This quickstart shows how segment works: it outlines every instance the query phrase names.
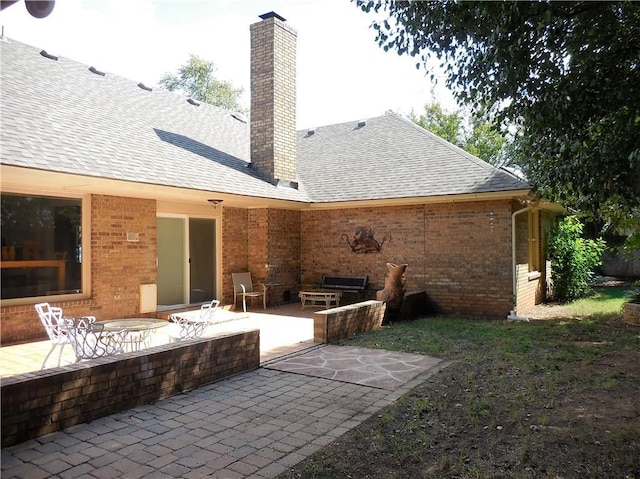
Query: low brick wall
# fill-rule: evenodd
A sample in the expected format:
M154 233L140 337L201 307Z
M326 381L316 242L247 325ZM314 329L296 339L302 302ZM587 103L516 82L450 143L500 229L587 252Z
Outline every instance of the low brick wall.
M250 330L237 333L150 348L143 351L102 358L2 379L1 392L2 447L9 446L101 417L145 404L211 383L226 377L258 368L260 363L260 341L259 330Z
M369 331L379 328L382 325L386 304L380 301L371 300L320 311L314 313L314 342L323 343L331 343L343 339L351 337L357 333Z
M636 325L640 325L640 304L628 302L629 303L624 304L623 309L623 322L630 324Z

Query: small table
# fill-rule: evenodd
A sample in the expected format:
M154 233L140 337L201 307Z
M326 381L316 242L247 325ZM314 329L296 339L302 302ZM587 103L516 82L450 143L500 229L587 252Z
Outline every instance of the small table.
M343 292L335 291L300 291L299 296L301 300L302 305L302 309L304 310L307 302L310 302L313 306L324 303L324 305L328 310L333 302L337 308Z
M130 345L130 351L139 351L143 342L145 347L149 347L149 342L150 334L157 329L168 325L168 321L152 318L125 318L123 319L109 320L96 322L96 324L101 324L106 331L114 331L127 330L129 333L126 343Z

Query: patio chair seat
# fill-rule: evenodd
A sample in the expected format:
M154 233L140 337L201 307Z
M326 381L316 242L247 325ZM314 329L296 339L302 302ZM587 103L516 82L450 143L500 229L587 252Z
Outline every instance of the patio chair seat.
M128 330L114 331L105 331L103 325L94 323L86 317L80 318L66 318L65 321L69 342L73 348L76 355L76 362L85 359L91 359L118 354L123 351L124 346L128 336Z
M243 306L243 311L246 312L246 298L249 297L250 299L262 297L263 305L263 309L266 309L266 294L267 292L265 283L253 283L252 281L250 272L243 272L241 273L232 273L234 292L234 307L235 307L238 295L242 298Z
M207 316L203 318L184 314L174 314L170 316L171 323L165 329L172 342L175 342L187 339L195 339L201 337L209 324L209 320Z

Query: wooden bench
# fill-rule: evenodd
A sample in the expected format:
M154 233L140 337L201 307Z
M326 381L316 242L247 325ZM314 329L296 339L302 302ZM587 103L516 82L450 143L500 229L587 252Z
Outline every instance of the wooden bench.
M367 285L368 277L366 276L331 276L323 275L320 288L323 290L338 290L342 292L349 292L364 293Z
M324 305L327 309L333 305L338 306L343 293L352 292L360 294L364 294L368 280L368 276L333 276L323 275L320 287L321 289L300 291L299 296L302 303L302 309L304 309L308 301L313 305Z

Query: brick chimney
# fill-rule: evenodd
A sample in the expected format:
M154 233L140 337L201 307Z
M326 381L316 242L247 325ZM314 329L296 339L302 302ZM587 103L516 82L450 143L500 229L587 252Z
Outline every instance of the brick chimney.
M296 50L297 32L285 24L286 20L274 12L260 15L261 21L250 26L251 38L251 104L250 125L251 159L254 168L274 183L297 187L296 178Z

